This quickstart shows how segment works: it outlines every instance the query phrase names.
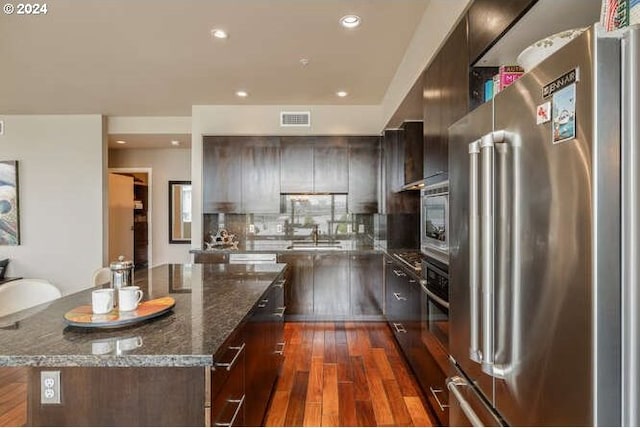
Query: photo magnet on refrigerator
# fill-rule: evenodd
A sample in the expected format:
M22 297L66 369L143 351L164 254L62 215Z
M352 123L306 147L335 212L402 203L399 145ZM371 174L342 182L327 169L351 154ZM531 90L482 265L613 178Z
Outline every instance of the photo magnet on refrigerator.
M543 124L549 122L551 119L551 102L545 102L537 107L536 114L536 121L537 125Z
M553 118L552 127L552 142L555 144L576 138L576 102L575 98L576 94L576 84L574 83L557 91L553 95L553 103L552 114Z

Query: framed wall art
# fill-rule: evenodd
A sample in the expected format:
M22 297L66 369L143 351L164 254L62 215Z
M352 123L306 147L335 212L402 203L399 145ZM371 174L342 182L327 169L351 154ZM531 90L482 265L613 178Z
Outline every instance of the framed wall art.
M0 245L20 245L18 197L19 195L18 170L18 161L0 161Z

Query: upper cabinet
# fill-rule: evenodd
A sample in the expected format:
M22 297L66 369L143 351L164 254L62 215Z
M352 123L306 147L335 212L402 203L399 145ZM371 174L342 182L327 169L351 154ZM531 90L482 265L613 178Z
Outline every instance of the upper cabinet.
M309 144L308 137L280 137L280 156L281 162L280 185L280 191L283 193L303 193L313 191L314 169L313 157L314 153L313 145Z
M410 121L402 123L402 137L404 141L404 185L423 179L423 121Z
M468 64L472 64L502 36L537 0L475 0L469 9L468 14L469 43L468 58Z
M319 193L349 193L348 168L349 168L348 153L347 137L315 137L316 140L313 146L314 156L314 166L313 170L314 178L314 182L313 191Z
M234 213L241 212L242 204L241 196L242 184L242 149L243 137L214 137L204 136L203 141L203 213Z
M279 139L275 137L233 137L205 136L203 140L203 213L242 213L247 212L278 213L280 200L280 168Z
M251 137L245 141L242 150L242 211L258 213L280 213L280 171L279 137Z
M463 18L453 31L424 74L424 126L424 177L428 184L444 179L448 169L448 127L469 111L469 77L467 31L467 18Z
M348 147L349 151L348 162L348 210L352 213L378 213L378 173L380 165L380 138L375 136L368 137L349 137Z

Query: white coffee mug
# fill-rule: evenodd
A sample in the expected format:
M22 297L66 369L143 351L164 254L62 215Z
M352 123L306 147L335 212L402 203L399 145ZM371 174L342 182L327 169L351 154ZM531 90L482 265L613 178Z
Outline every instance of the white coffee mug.
M105 314L111 312L114 306L114 293L113 289L101 289L92 291L92 310L94 314Z
M128 286L126 287L121 287L119 290L118 295L119 311L131 311L135 310L143 297L143 293L138 286Z

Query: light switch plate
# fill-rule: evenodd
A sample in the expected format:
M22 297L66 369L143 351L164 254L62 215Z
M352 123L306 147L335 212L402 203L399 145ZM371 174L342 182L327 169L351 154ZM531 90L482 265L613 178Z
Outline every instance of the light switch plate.
M41 383L41 404L45 405L48 404L61 404L61 392L60 371L40 371Z
M255 225L253 224L249 224L249 232L251 233L255 233Z
M2 120L0 120L0 135L3 135L4 133L4 121Z
M281 224L277 224L276 229L277 233L282 233L283 231L283 225Z
M365 231L365 225L363 224L359 224L358 227L358 233L364 233Z

